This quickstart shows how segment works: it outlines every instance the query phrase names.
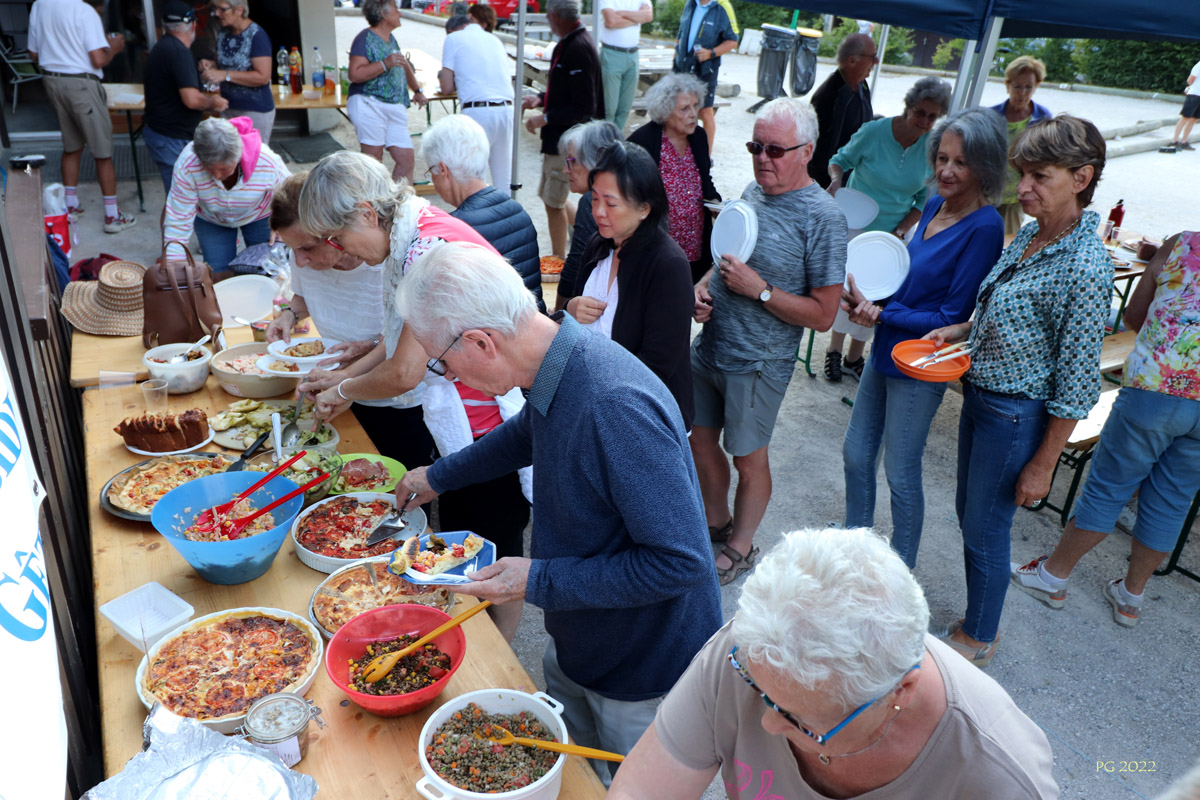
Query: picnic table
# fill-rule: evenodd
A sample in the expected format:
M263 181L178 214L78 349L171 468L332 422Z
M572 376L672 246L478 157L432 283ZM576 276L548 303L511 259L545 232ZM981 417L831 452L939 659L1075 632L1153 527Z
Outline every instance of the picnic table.
M217 586L204 581L149 524L120 519L102 510L97 499L103 486L112 475L143 459L127 451L112 428L123 416L141 413L143 403L139 387L129 384L120 387L86 389L82 399L91 545L96 607L149 581L156 581L194 606L196 616L244 606L280 608L306 616L311 593L326 576L303 565L285 542L268 573L256 580L237 586ZM465 660L440 697L424 710L398 718L378 718L347 700L321 667L307 697L320 707L328 727L321 730L312 725L308 754L294 769L316 778L323 795L348 800L415 796L414 783L423 776L417 757L417 741L422 724L443 703L466 692L497 687L532 692L537 688L488 617L482 613L462 625L468 642ZM147 713L134 689L135 671L143 655L116 633L110 622L97 612L96 623L103 756L106 776L115 774L142 748L142 723ZM141 357L140 337L92 337L76 332L70 374L79 376L100 366L133 372ZM563 776L563 798L602 798L605 790L585 760L569 757ZM213 415L238 399L225 393L211 376L203 389L190 395L170 396L169 409L175 412L195 407ZM334 420L342 452L378 452L349 411ZM451 613L460 613L477 602L460 595ZM230 330L231 344L250 338L246 327ZM222 450L211 444L204 451Z

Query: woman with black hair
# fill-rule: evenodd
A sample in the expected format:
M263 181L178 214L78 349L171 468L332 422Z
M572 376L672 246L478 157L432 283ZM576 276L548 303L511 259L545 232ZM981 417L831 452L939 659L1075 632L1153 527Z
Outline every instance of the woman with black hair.
M690 430L693 414L690 356L691 318L694 302L689 261L663 225L669 207L657 166L646 150L635 144L617 141L606 150L589 176L593 216L598 229L587 246L576 284L580 294L567 302L566 310L581 323L592 326L633 353L662 380L677 401L686 427Z

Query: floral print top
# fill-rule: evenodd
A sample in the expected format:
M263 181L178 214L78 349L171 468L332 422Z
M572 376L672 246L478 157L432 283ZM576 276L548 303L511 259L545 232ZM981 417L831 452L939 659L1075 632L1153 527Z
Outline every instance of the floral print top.
M410 99L405 70L401 67L392 67L366 82L350 84L350 95L365 94L387 103L410 106ZM394 36L389 35L387 42L369 28L360 32L353 41L350 51L351 56L357 55L365 57L370 63L381 62L392 54L401 51Z
M702 191L700 175L689 143L685 153L679 153L664 132L662 140L660 160L660 171L668 201L668 215L669 235L680 247L689 261L698 261L701 257L704 218L702 202Z
M1112 295L1113 262L1095 232L1100 218L1094 211L1085 211L1079 223L1069 235L1020 263L1021 256L1039 228L1036 220L1025 225L980 285L975 319L970 336L972 365L964 379L981 388L999 393L1018 394L1046 401L1047 412L1062 419L1083 419L1098 400L1101 385L1099 357Z
M271 43L267 33L256 23L252 22L240 34L224 27L217 36L216 61L219 70L240 71L253 71L252 59L258 57L272 57ZM266 113L275 109L272 88L269 84L256 87L251 87L224 81L220 84L220 93L228 102L231 110Z
M1124 364L1123 385L1130 387L1192 399L1200 399L1200 232L1185 232L1180 235L1177 243L1156 279L1156 290L1134 348Z

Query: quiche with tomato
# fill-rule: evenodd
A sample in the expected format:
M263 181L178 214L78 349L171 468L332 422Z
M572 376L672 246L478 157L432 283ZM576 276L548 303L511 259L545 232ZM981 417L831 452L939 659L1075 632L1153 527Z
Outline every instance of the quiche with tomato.
M394 539L387 539L372 546L367 546L366 541L369 535L394 508L394 503L381 499L363 502L352 496L343 496L316 505L300 519L296 532L296 541L309 552L333 558L356 559L389 554L401 545Z
M224 472L235 459L219 454L184 455L160 457L132 468L117 476L109 485L106 497L114 507L136 514L149 515L158 501L169 491L195 478Z

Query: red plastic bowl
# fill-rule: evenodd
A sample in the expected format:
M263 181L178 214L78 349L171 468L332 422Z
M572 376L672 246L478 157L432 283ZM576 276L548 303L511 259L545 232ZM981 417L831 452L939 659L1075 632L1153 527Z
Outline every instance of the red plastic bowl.
M902 374L915 379L930 382L950 382L958 379L969 370L971 363L970 356L966 354L924 368L911 366L912 362L933 352L940 348L931 340L906 340L895 345L891 353L893 361Z
M377 608L358 615L337 631L326 647L325 660L326 671L332 681L362 708L378 716L389 717L399 716L418 711L433 701L443 690L464 659L467 639L460 626L438 637L433 643L452 659L448 673L432 685L407 694L378 696L360 693L349 686L349 659L360 659L365 655L367 644L393 639L403 634L422 636L451 619L450 615L431 607L412 604L403 604Z

